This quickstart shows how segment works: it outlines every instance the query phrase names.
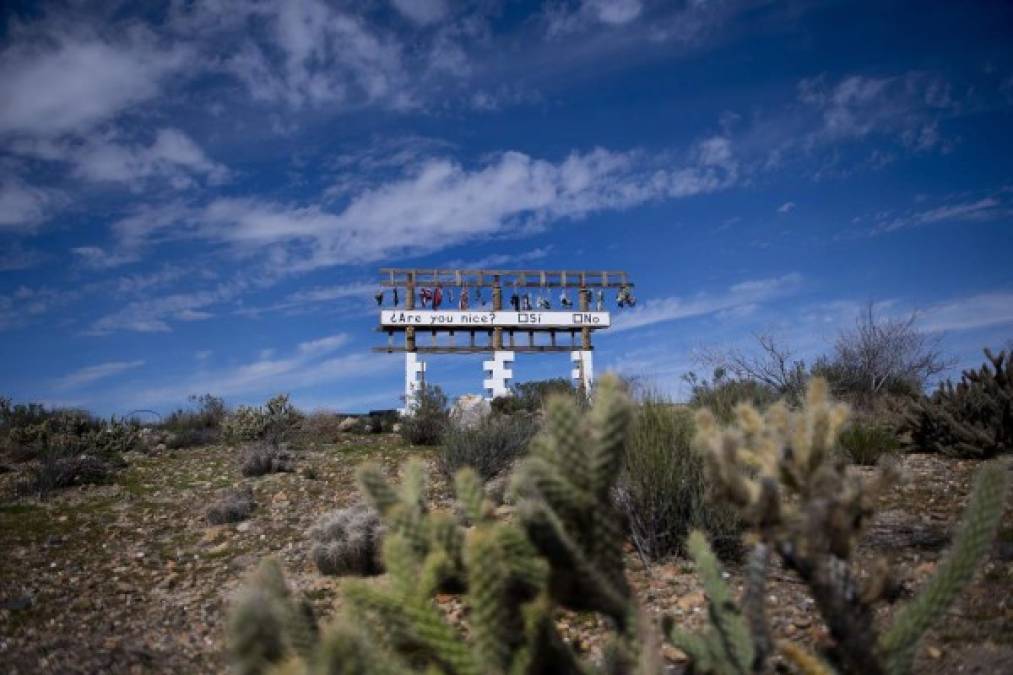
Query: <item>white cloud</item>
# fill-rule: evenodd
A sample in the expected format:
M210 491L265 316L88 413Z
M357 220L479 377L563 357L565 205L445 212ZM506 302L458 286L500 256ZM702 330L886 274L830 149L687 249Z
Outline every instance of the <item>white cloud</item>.
M0 272L7 271L13 271L27 269L34 267L46 259L47 255L39 250L24 248L21 243L14 241L6 245L0 253Z
M0 183L0 231L7 230L23 231L33 229L47 218L55 196L52 191L33 187L16 178L9 178Z
M135 369L144 365L145 361L141 360L121 361L107 362L82 368L66 375L55 382L54 387L58 389L74 389L117 375L128 370Z
M233 299L246 288L246 283L238 282L223 283L212 289L174 294L130 302L120 309L99 318L91 324L87 334L101 335L117 331L150 332L167 332L171 330L169 320L194 321L207 319L214 315L206 310L213 306Z
M777 210L778 213L785 214L789 213L796 208L796 204L792 201L788 201L779 206Z
M926 331L957 331L1013 323L1013 293L1000 291L974 295L932 305L921 312L919 325Z
M994 195L973 201L948 203L934 208L912 212L901 216L884 215L878 218L873 233L887 232L909 227L944 222L980 222L994 220L1013 215L1013 210Z
M640 16L642 9L641 0L582 0L578 6L574 7L562 3L550 4L546 10L546 31L549 36L557 36L586 30L595 25L603 25L611 27L621 26L630 23Z
M341 333L330 336L300 343L297 350L301 354L314 356L326 354L334 351L348 343L349 337L347 334Z
M90 269L99 270L110 269L134 262L139 260L139 256L132 253L126 253L110 252L100 247L95 246L73 247L70 252L76 255L83 265Z
M0 99L0 132L22 133L37 136L50 136L70 132L83 132L140 102L153 98L159 93L163 80L188 62L188 52L179 47L160 48L158 39L150 31L135 26L126 30L118 40L107 40L93 34L74 34L61 30L51 30L43 23L40 34L29 32L0 54L0 82L4 83L5 94Z
M223 241L244 250L271 249L272 261L293 270L376 260L410 250L417 256L478 238L535 230L555 220L581 218L592 212L627 208L657 199L687 197L721 190L737 182L738 165L727 138L713 137L696 144L685 167L673 169L651 167L638 153L601 150L573 154L556 164L517 152L506 152L471 170L449 159L431 158L401 177L362 189L349 199L344 209L334 214L318 205L292 205L247 198L223 198L214 201L195 218L200 236Z
M702 293L689 298L674 296L663 298L640 301L635 308L620 311L613 322L612 333L624 331L669 321L712 314L724 311L734 310L789 294L797 290L801 283L801 277L796 272L778 277L746 281L733 285L725 292L714 294Z
M404 16L416 23L426 25L434 23L445 17L448 12L447 0L391 0L392 5Z
M798 98L804 104L819 112L822 120L818 130L809 135L809 144L862 139L874 134L891 135L900 139L907 148L918 151L937 149L948 151L951 145L941 137L938 126L938 118L941 112L951 112L959 107L951 96L949 84L939 78L922 73L914 72L902 75L886 77L871 77L860 75L850 75L833 84L828 84L825 76L802 79L798 85Z

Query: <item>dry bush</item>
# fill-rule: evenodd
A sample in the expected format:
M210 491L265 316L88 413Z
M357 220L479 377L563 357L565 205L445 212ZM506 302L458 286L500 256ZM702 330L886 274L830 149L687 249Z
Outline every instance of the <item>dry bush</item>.
M27 479L18 484L16 490L18 494L46 497L52 490L88 484L100 484L107 481L112 468L109 463L99 458L87 455L69 456L61 456L54 454L46 454L29 467Z
M731 557L739 553L739 523L733 512L713 498L703 458L691 447L695 429L691 411L657 398L647 398L637 406L626 445L624 464L616 493L618 502L626 515L634 542L641 553L652 559L683 552L685 539L691 528L704 529L721 555Z
M251 515L256 505L251 488L247 486L243 489L230 492L212 504L206 512L206 518L209 524L218 525L243 521Z
M401 423L400 434L405 441L413 445L435 445L439 444L449 424L448 399L439 386L424 385L419 391L416 397L415 405L410 414L402 418Z
M242 475L249 477L261 476L272 473L289 472L294 469L290 454L279 450L268 443L259 442L250 444L244 447L242 452L241 469Z
M489 480L510 468L516 459L526 454L528 445L538 429L536 418L531 414L518 413L510 416L497 414L487 415L475 426L470 429L451 424L444 434L438 458L438 467L450 479L461 468L472 467L483 480Z
M374 575L382 572L381 547L384 532L377 511L362 503L337 510L323 517L309 533L314 542L311 555L319 571L326 575Z

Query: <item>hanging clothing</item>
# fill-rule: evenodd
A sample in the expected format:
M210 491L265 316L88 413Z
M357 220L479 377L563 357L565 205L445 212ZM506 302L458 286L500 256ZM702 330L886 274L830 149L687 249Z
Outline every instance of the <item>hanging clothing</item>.
M428 304L433 298L433 292L427 288L423 288L421 291L421 303L423 307L429 306Z
M393 304L396 308L399 304L399 293L398 288L395 287L393 290Z
M374 295L377 305L378 306L382 306L384 297L384 292L381 290Z
M463 311L469 309L469 293L467 288L463 288L460 295L459 309Z
M596 311L604 311L604 293L602 289L598 289L596 293Z
M442 302L443 293L441 287L434 288L433 297L433 308L434 310L439 308Z
M620 287L617 296L617 301L620 308L627 306L633 307L636 303L636 299L633 295L629 287L624 285Z
M520 296L515 292L511 294L510 303L512 307L513 307L514 311L520 311Z
M454 301L454 293L453 288L448 288L447 295L447 299L448 303L452 304Z
M481 286L476 288L476 292L477 300L482 304L480 305L484 307L486 305L486 301L482 294L481 290Z
M532 307L531 300L531 293L526 293L522 299L522 307L524 311L531 311Z
M538 307L543 310L551 310L551 304L550 300L546 297L540 297L537 301Z
M565 287L560 294L560 302L561 306L567 308L572 307L572 302L568 296Z

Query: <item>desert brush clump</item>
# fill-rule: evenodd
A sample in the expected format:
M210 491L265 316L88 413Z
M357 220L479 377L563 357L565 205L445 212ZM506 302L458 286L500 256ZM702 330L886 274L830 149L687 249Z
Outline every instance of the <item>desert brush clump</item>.
M360 503L334 511L324 516L309 532L313 544L311 556L319 571L326 575L374 575L384 571L381 553L384 530L377 511L368 505Z
M710 480L705 471L705 461L692 445L695 431L692 411L674 405L663 399L647 396L636 406L627 442L622 470L615 496L626 516L631 537L639 552L647 558L656 559L676 553L683 553L687 534L694 528L704 529L723 556L734 556L741 548L737 514L715 497Z
M691 538L691 547L708 587L710 631L701 636L687 636L670 629L670 635L692 658L699 672L738 673L761 670L773 647L763 602L767 566L773 553L808 586L835 645L818 657L795 645L780 650L784 656L801 668L822 668L824 660L837 670L846 673L897 674L910 672L920 637L952 604L991 545L1003 508L1007 469L997 465L983 466L949 553L920 593L896 614L890 627L877 627L875 607L893 585L888 564L881 559L862 582L856 573L852 559L855 544L872 512L873 495L896 478L886 468L871 482L849 471L832 450L849 414L847 407L828 399L826 381L816 377L809 385L804 408L790 411L782 402L769 407L763 415L750 405L736 407L736 423L723 428L709 411L698 412L696 444L707 457L712 475L718 480L727 499L737 507L756 541L747 572L741 611L722 589L716 588L712 564L700 537Z
M969 458L987 458L1013 449L1013 359L1005 350L996 355L986 348L984 353L988 361L977 370L965 370L956 386L948 380L941 383L933 394L914 405L907 417L906 429L911 433L913 445L916 449Z
M412 445L435 445L439 444L449 423L448 399L439 386L425 384L418 391L412 409L401 419L400 434L404 441Z
M610 498L621 461L631 405L608 378L598 388L594 412L582 416L573 401L559 400L549 403L546 429L534 444L532 455L521 462L512 483L519 500L516 522L497 521L477 473L465 468L456 474L457 516L425 508L422 467L417 462L407 466L401 489L392 489L378 469L366 467L359 474L361 486L388 529L382 549L387 583L349 582L345 587L344 614L320 632L307 650L301 636L312 635L284 584L255 582L235 605L230 622L231 649L240 672L446 673L453 674L512 673L660 673L660 651L652 637L651 624L640 614L624 577L621 516ZM602 664L583 663L557 632L555 617L560 608L601 613L613 631ZM469 615L467 631L447 620L433 599L439 591L461 593ZM278 567L270 562L261 574L274 575Z
M242 475L249 477L263 476L271 473L292 472L294 467L290 454L282 451L268 443L262 441L246 444L241 453L240 467Z
M229 412L223 399L209 394L188 397L192 407L178 409L169 414L157 427L158 431L165 432L165 443L171 450L209 445L218 442L222 434L222 426Z
M533 415L519 412L511 416L495 413L487 415L472 427L450 424L443 436L438 457L438 467L448 477L452 477L460 468L471 467L485 480L489 480L506 471L526 452L529 443L537 431L538 423Z
M852 421L843 428L838 437L838 447L845 457L855 464L866 466L875 466L882 458L892 456L900 450L900 442L896 431L882 423L875 420L864 421L857 419Z
M210 525L218 525L241 522L249 517L255 508L256 504L252 490L248 485L243 488L229 492L211 504L206 511L206 519Z
M227 441L234 444L250 441L262 440L276 447L290 440L296 432L303 416L291 403L287 394L281 394L270 399L262 406L240 406L226 416L222 422L222 434Z

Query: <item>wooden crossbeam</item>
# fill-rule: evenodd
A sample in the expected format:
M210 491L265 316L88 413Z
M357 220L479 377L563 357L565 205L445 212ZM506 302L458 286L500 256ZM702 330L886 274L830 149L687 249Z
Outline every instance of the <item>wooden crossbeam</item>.
M631 287L635 286L625 271L603 270L526 270L470 269L404 268L380 268L381 286L386 287L430 286L469 287L544 288L610 288Z
M372 352L385 353L402 353L406 351L413 351L417 353L442 354L459 353L488 353L498 351L511 351L521 353L552 353L569 352L581 348L570 345L537 345L533 346L519 345L508 347L497 348L492 345L462 346L419 346L409 350L404 347L392 346L372 347Z

